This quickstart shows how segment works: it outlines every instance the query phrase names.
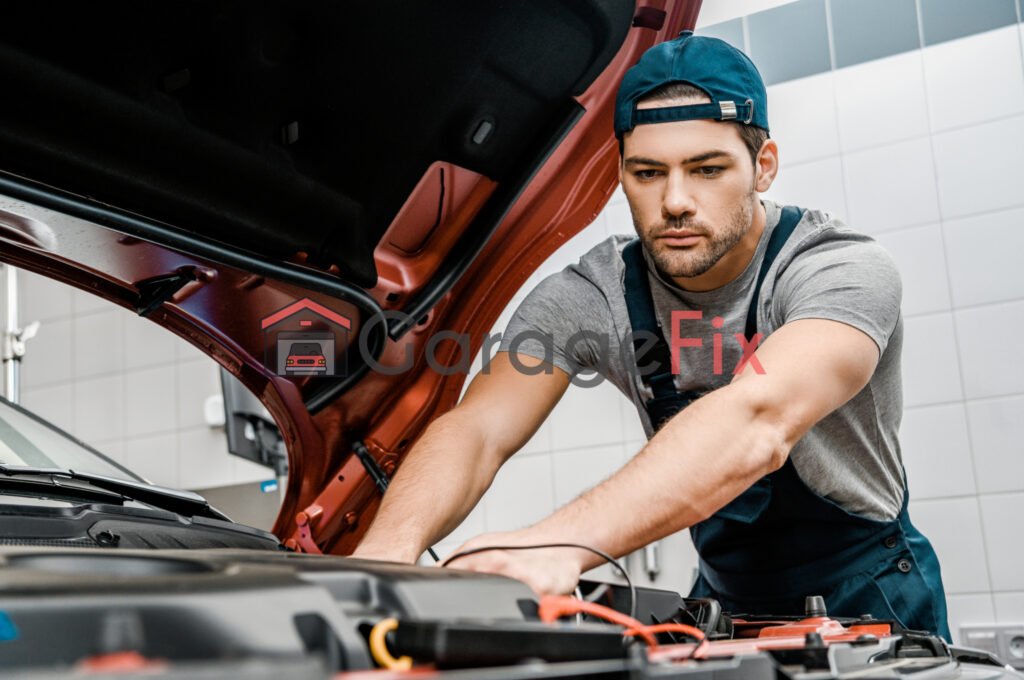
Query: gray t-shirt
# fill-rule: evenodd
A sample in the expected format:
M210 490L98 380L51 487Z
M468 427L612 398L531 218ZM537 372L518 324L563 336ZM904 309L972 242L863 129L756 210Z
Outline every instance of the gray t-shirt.
M871 238L824 213L808 209L771 267L761 289L756 327L765 337L788 321L812 318L840 321L863 331L875 341L881 352L877 368L866 386L845 404L818 422L795 444L790 454L798 474L815 492L852 512L874 519L889 520L897 516L903 501L904 481L898 433L902 412L901 357L903 326L900 310L902 291L899 273L889 254ZM592 371L608 379L635 404L648 437L654 432L643 404L651 395L637 374L631 343L623 342L631 328L623 292L624 265L620 252L632 237L618 234L596 245L576 263L543 280L519 306L503 335L499 350L516 352L543 359L574 376ZM672 310L702 311L701 320L683 320L681 337L701 338L702 346L680 348L680 372L675 378L678 390L706 391L728 384L744 350L733 334L745 332L745 320L770 234L779 221L782 206L763 200L768 219L753 259L739 277L719 288L703 292L685 291L648 268L653 301L668 343ZM720 334L720 368L715 365L715 334ZM716 328L712 322L717 316L725 323Z

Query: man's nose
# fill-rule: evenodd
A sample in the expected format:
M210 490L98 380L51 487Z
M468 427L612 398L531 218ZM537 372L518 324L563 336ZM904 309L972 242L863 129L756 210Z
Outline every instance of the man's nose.
M663 198L663 212L668 216L676 217L693 214L696 209L692 188L686 180L685 174L679 171L669 172L665 187L665 192Z

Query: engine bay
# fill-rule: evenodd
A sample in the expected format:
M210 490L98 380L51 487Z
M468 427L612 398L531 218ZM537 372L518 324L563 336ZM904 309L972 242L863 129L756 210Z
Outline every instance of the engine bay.
M806 617L757 617L724 612L715 600L687 599L674 592L583 581L576 597L537 597L523 583L503 577L455 570L277 551L226 549L204 551L108 549L7 546L2 555L5 576L0 587L0 648L7 677L114 677L293 678L429 677L448 678L684 678L726 680L857 678L1023 677L985 653L951 647L936 636L903 629L897 621L829 618L821 597L809 598Z

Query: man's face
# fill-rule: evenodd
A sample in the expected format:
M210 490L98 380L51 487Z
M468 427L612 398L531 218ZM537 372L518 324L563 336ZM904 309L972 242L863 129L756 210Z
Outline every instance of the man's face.
M639 125L624 136L621 182L630 206L636 231L662 273L673 278L697 277L709 271L739 243L750 229L756 207L759 174L735 125L711 120L693 120ZM641 103L640 108L686 105L702 102L690 99Z

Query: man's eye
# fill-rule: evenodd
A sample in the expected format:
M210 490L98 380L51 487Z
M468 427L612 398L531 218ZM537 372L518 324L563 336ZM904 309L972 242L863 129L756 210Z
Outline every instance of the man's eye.
M644 169L642 170L638 170L633 173L635 177L640 180L650 180L656 178L660 171L653 169Z
M714 177L720 175L724 168L717 166L702 166L698 168L698 172L703 176L708 177Z

